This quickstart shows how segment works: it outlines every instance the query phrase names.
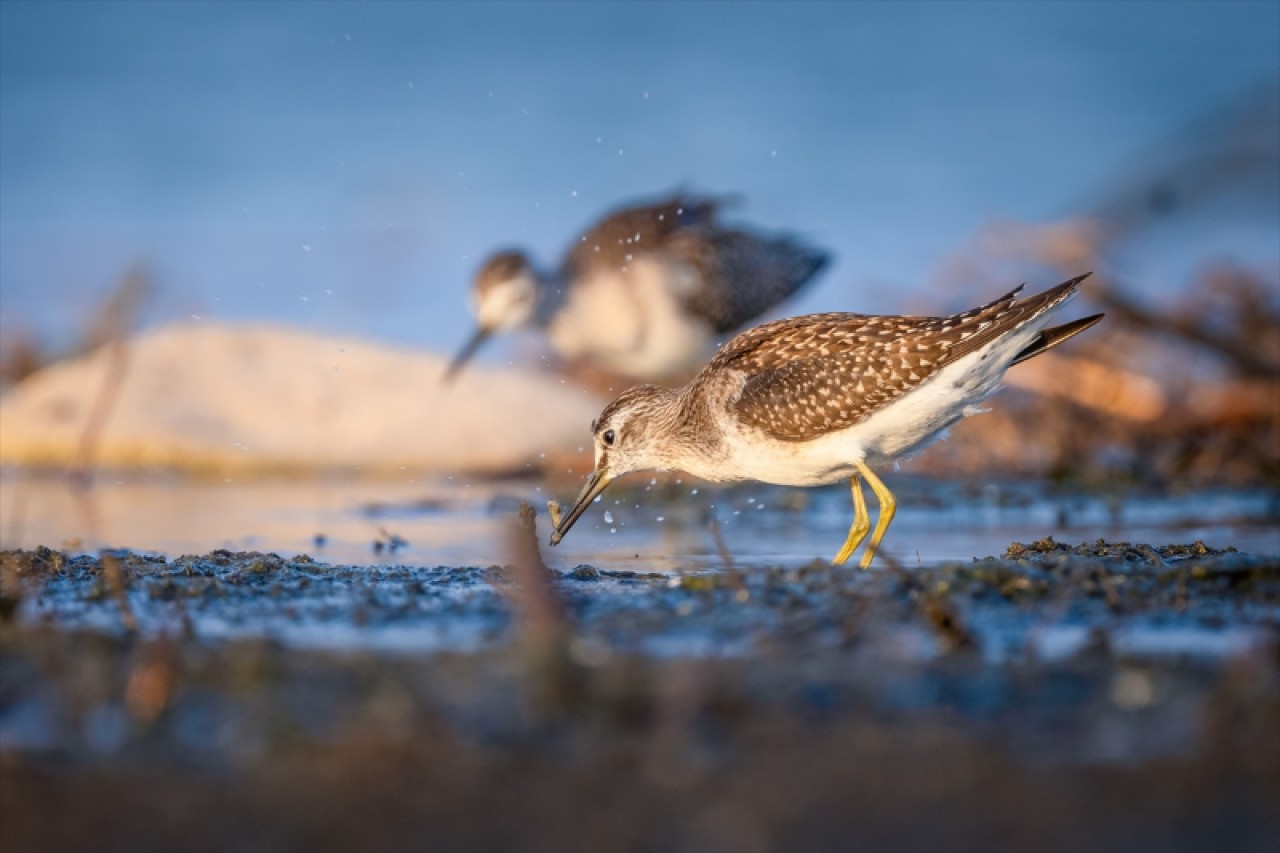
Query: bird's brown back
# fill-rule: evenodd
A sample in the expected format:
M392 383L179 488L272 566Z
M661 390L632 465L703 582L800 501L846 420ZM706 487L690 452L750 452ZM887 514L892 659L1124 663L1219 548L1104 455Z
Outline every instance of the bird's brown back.
M782 441L803 441L852 426L904 395L941 369L1057 305L1071 295L1085 275L1020 301L1016 299L1021 287L985 305L950 317L907 317L828 313L787 319L749 330L730 341L705 370L738 370L748 375L735 409L740 421Z

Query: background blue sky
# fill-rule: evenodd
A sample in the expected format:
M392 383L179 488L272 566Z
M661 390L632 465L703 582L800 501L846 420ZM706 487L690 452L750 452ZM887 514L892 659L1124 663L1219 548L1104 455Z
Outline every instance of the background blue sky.
M936 285L939 265L991 220L1047 221L1087 211L1161 157L1168 144L1226 105L1280 82L1280 3L1090 3L538 4L4 2L0 3L0 331L28 327L56 342L71 337L129 263L146 261L162 286L150 322L179 317L265 318L443 349L452 349L466 333L465 285L484 252L517 242L552 260L584 225L617 202L682 186L741 195L740 220L799 232L834 251L837 261L794 310L898 310ZM1280 200L1267 188L1263 204L1145 242L1117 261L1136 285L1153 294L1176 289L1206 257L1229 256L1273 268L1280 258Z

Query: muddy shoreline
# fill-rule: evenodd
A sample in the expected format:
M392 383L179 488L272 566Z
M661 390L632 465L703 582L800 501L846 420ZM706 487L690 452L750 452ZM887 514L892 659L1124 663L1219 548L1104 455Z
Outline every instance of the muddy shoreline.
M7 849L435 849L748 850L937 849L1266 850L1280 837L1280 559L1188 545L1062 544L1045 539L975 562L857 572L818 565L673 575L577 568L536 579L518 566L457 568L331 566L308 559L226 551L172 559L126 553L76 557L45 549L4 554L6 608L0 655L0 834Z

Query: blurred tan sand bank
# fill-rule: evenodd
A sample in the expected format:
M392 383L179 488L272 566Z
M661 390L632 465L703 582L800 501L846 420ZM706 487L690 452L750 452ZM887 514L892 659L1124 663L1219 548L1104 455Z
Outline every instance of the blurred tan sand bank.
M601 403L595 397L552 376L523 368L481 369L448 386L439 382L447 361L439 355L268 325L236 325L201 322L172 325L145 332L129 342L122 377L103 416L93 455L93 464L112 467L156 466L190 471L386 473L403 469L504 474L540 468L544 453L575 450ZM104 346L83 356L47 366L8 391L0 400L0 464L62 466L75 458L117 354Z

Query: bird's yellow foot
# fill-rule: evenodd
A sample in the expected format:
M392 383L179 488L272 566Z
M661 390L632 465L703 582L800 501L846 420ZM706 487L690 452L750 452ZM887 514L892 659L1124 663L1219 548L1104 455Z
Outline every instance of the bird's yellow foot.
M855 509L855 518L848 533L845 543L833 560L833 565L843 565L850 557L866 536L870 529L869 513L861 487L859 477L855 474L850 480L851 492L853 496Z
M860 567L864 569L869 567L880 544L896 513L896 501L892 494L878 477L862 462L858 462L857 466L859 471L869 484L876 495L880 506L880 510L875 530L860 563Z

